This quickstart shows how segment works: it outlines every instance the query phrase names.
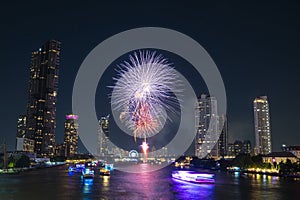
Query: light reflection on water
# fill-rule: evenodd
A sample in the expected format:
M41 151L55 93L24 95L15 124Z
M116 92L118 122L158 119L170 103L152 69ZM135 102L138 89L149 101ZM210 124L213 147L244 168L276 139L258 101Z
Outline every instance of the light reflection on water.
M115 170L111 174L111 176L102 176L96 173L94 179L82 179L80 173L68 174L65 166L51 169L44 169L22 173L18 175L0 175L0 200L13 199L15 200L56 199L88 200L93 199L186 199L295 199L300 189L299 181L264 175L246 174L228 174L221 172L216 172L216 180L215 184L194 184L170 178L172 169L173 168L169 167L159 171L147 173L127 173ZM153 166L144 164L134 166L136 171L140 167L144 169Z

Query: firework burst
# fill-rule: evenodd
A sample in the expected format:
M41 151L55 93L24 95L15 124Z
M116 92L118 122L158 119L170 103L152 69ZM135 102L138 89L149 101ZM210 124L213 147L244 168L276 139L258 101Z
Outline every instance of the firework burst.
M174 93L179 91L178 87L180 84L176 71L168 61L161 55L157 55L155 51L139 51L130 56L128 62L126 61L118 66L118 76L114 78L115 84L113 87L113 94L111 101L113 109L120 111L120 121L133 132L134 138L137 136L146 138L148 136L159 132L168 118L167 112L171 111L175 112L174 107L178 100Z

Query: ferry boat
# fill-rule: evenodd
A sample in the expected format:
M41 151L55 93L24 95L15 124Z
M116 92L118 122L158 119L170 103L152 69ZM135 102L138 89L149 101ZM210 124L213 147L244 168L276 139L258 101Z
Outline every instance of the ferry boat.
M94 170L89 168L86 168L83 170L82 171L83 178L94 178Z
M77 163L75 164L76 172L82 172L85 168L85 164L83 163Z
M184 181L195 183L213 183L215 182L214 178L214 174L210 173L203 172L189 171L173 171L172 173L172 177L176 179L178 179Z
M113 169L113 164L105 164L104 167L103 166L100 170L100 174L103 175L110 175L110 171L114 170Z
M109 176L110 174L110 170L107 169L103 167L103 168L100 169L100 175L105 175Z

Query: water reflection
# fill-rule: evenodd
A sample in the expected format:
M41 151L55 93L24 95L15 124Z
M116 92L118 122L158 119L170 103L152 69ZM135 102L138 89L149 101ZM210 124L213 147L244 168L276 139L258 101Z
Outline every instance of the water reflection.
M175 195L176 199L212 199L214 195L215 184L199 184L187 182L172 178L173 186L173 192Z
M10 199L21 200L25 199L36 200L41 200L47 193L46 199L57 199L61 200L78 199L84 200L103 199L128 199L132 200L139 199L229 199L295 199L299 191L299 182L288 178L250 174L229 174L221 172L216 172L215 180L215 184L196 184L170 178L173 169L171 167L154 172L137 174L138 173L127 173L115 170L110 176L105 176L95 175L94 179L83 179L79 173L68 174L66 167L58 168L35 170L10 176L6 175L0 176L0 199ZM139 167L146 169L151 166L136 164L136 170Z
M94 182L94 179L90 178L82 178L83 187L82 189L82 193L84 194L88 194L92 193L93 186Z

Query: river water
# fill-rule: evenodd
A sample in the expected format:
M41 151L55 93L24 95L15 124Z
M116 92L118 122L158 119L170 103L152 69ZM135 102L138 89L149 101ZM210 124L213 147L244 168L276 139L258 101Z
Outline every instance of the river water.
M93 179L82 179L78 173L70 174L66 171L67 165L53 168L42 169L24 172L16 175L0 175L0 199L3 200L61 200L73 200L128 199L132 200L147 199L222 199L226 200L239 199L261 199L265 200L270 199L290 199L300 199L300 181L298 180L275 177L263 175L251 175L229 174L222 172L215 172L215 184L195 184L184 182L170 178L172 167L168 167L158 171L146 173L128 173L116 170L112 172L111 176L101 176L97 173ZM137 165L137 169L141 166ZM150 165L145 167L152 167Z

